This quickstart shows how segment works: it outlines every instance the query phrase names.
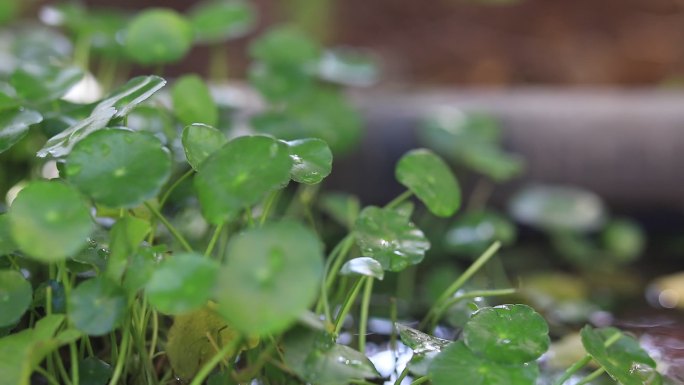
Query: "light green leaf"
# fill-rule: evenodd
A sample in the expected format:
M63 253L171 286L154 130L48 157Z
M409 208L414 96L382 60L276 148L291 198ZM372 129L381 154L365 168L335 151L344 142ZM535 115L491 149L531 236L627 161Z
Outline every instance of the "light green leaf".
M300 30L292 26L278 26L267 31L257 40L250 45L250 53L252 57L258 60L269 64L281 66L303 66L315 62L318 58L320 54L320 49L315 42Z
M183 76L176 81L171 91L171 95L175 114L184 125L188 125L194 123L202 123L207 125L214 126L218 123L218 108L207 86L202 79L197 75L193 74Z
M32 296L32 289L31 285L19 272L12 270L0 270L0 327L12 325L16 323L28 309L31 304Z
M242 36L249 32L254 26L256 22L256 18L255 11L249 2L238 0L208 0L199 3L190 10L189 16L189 20L195 35L195 40L202 43L213 44L219 43Z
M201 163L212 154L223 146L228 140L222 132L210 126L202 124L192 124L184 128L182 135L182 142L187 161L191 165L193 169L198 170Z
M29 184L21 191L13 202L9 210L9 218L13 240L20 250L32 257L44 262L52 262L64 259L74 254L80 249L85 247L86 239L93 229L93 223L90 216L88 207L81 196L75 189L60 182L35 181Z
M28 132L30 126L41 122L43 119L42 115L36 111L31 110L27 110L23 108L19 108L15 109L9 109L0 111L0 154L10 148L25 136Z
M304 139L287 142L290 150L290 155L293 163L291 172L291 176L294 181L307 184L315 184L319 183L331 173L333 156L331 151L327 144L321 139L309 138L311 139Z
M348 260L341 268L339 273L342 275L359 275L372 277L381 280L384 278L384 271L382 265L375 259L368 257L359 257Z
M247 230L230 241L226 254L226 262L219 272L218 284L215 294L218 305L218 311L234 328L251 335L263 335L283 331L293 323L309 307L316 297L323 268L322 246L317 236L310 230L296 222L283 221L269 223L260 228Z
M90 335L97 336L106 334L112 331L123 321L126 314L127 306L127 300L125 291L114 283L102 277L97 277L83 282L76 287L71 293L69 297L69 317L74 326L78 329Z
M55 100L63 96L77 83L83 78L84 73L79 67L64 67L56 65L40 65L33 63L28 63L14 72L10 79L11 85L16 89L18 97L33 103L43 103Z
M173 10L165 8L151 8L137 14L129 24L125 33L124 42L126 53L136 62L144 65L163 64L177 61L184 57L192 46L193 33L190 24L179 14Z
M448 165L440 158L429 150L423 149L411 150L401 158L396 166L395 175L398 181L414 193L427 207L432 213L438 216L445 217L452 216L461 205L461 195L460 188Z
M635 222L625 219L618 219L610 221L602 233L602 238L603 244L606 249L616 261L624 263L633 261L643 253L646 242L646 236L640 226Z
M150 231L151 227L149 222L129 215L118 220L111 229L110 236L110 254L107 260L106 276L114 282L119 282L125 271L127 266L129 257L136 253L140 245Z
M134 207L157 195L171 173L171 158L169 153L156 138L149 134L118 129L109 129L95 132L79 142L66 159L66 177L83 192L91 197L97 202L112 207Z

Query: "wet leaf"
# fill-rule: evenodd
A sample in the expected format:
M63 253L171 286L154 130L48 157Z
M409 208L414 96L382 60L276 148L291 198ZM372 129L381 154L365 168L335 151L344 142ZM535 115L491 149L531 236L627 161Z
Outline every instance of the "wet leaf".
M212 154L222 147L228 140L222 132L210 126L202 124L192 124L184 128L182 135L182 142L187 161L191 165L193 169L198 170L201 163Z
M33 103L43 103L55 100L63 96L77 83L83 78L84 74L80 68L76 67L64 67L56 65L40 65L32 63L28 63L17 70L11 75L10 84L16 89L18 97Z
M358 217L360 210L360 202L356 196L350 194L334 192L336 193L323 193L320 199L319 205L321 210L327 214L340 224L349 229L353 227Z
M283 66L301 66L315 62L318 58L320 54L320 49L315 42L300 30L292 26L281 26L272 28L264 33L261 37L251 44L250 49L250 53L252 57L258 60L269 64Z
M624 385L654 385L662 383L662 378L656 370L656 362L643 350L635 339L624 334L620 330L611 327L596 329L586 325L581 332L582 343L587 351L606 371L613 379ZM616 336L620 337L606 348L606 344Z
M346 48L339 48L325 51L318 62L317 71L319 77L325 80L349 86L369 86L375 84L379 79L379 69L373 57L363 52Z
M137 14L131 21L126 29L124 41L126 53L136 62L144 65L163 64L176 61L184 57L191 47L193 36L192 26L179 14L173 10L165 8L151 8Z
M106 276L114 282L120 282L128 263L128 260L131 255L135 254L141 244L151 229L150 222L130 216L126 216L118 220L111 229L110 236L110 254L107 260Z
M347 261L340 270L340 274L345 275L359 275L372 277L381 280L384 278L384 271L382 265L375 259L368 257L358 257Z
M309 138L311 139L303 139L287 142L290 150L290 155L292 162L291 176L294 181L307 184L315 184L319 183L331 173L333 156L331 151L327 144L321 139Z
M207 86L202 79L198 75L193 74L183 76L176 81L171 90L171 95L173 104L174 112L177 117L185 126L194 123L202 123L207 125L214 126L218 123L218 108Z
M13 240L20 250L32 257L43 262L52 262L64 259L72 255L85 246L87 238L93 229L93 224L90 216L88 207L81 196L75 189L60 182L35 181L29 184L19 193L9 210L9 218Z
M180 314L198 309L205 305L212 294L215 285L219 267L216 261L205 258L198 254L176 254L162 262L152 275L145 288L145 292L150 303L163 313L168 314Z
M171 173L171 159L169 153L155 137L145 133L116 129L96 131L78 143L66 159L66 176L68 180L97 202L112 207L134 207L157 195Z
M412 373L422 376L427 375L429 367L434 358L443 350L452 343L452 341L441 339L424 333L412 328L396 323L396 327L402 342L413 351L413 355L409 364L410 369Z
M0 270L0 327L11 325L17 322L28 309L31 303L32 297L32 288L30 283L19 272L12 270Z
M534 385L539 374L539 369L536 363L520 364L515 365L500 363L483 358L475 354L461 341L457 341L445 348L432 362L429 370L433 385L449 385L458 384L481 385Z
M641 255L645 248L646 238L644 233L637 223L626 219L617 219L608 223L602 234L603 245L613 258L615 260L623 263L630 262L636 259Z
M383 269L391 271L400 271L409 266L421 262L426 252L430 247L430 243L421 231L405 216L394 210L371 206L364 209L357 220L354 229L354 234L363 255L371 257L381 263Z
M0 110L0 154L10 148L25 136L28 132L30 126L41 122L43 119L42 115L36 111L17 108L17 109Z
M550 342L548 325L542 316L526 305L501 305L496 307L481 309L466 323L463 332L464 341L470 350L483 356L490 360L503 363L519 364L535 360L548 350Z
M605 208L600 198L596 195L590 192L576 188L559 186L550 186L538 185L528 187L520 191L512 198L509 208L510 214L519 222L546 230L563 230L586 231L594 230L602 225L605 219Z
M116 90L96 106L88 118L79 121L62 132L49 139L42 149L38 151L37 156L42 157L51 156L56 158L66 156L71 151L75 144L93 132L104 128L112 118L120 118L126 116L131 110L154 94L166 84L165 80L157 76L142 76L130 79L127 83Z
M272 138L263 136L245 136L232 140L211 155L201 165L195 179L195 183L204 216L211 223L218 224L238 214L241 210L258 202L269 192L285 186L289 180L292 163L287 145Z
M201 2L190 10L189 19L191 25L194 32L195 40L199 42L211 44L220 43L225 41L243 36L252 30L256 22L256 16L255 11L252 6L248 2L240 0L208 0Z
M440 158L429 150L423 149L411 150L401 158L396 167L395 174L398 181L414 193L427 207L432 213L438 216L445 217L452 216L461 205L461 195L460 188L448 165Z
M97 277L83 282L76 287L71 293L69 297L69 317L74 326L78 329L90 335L97 336L106 334L118 327L126 315L127 303L126 293L123 289L107 279L101 277Z
M373 365L364 354L346 346L334 343L332 336L323 332L307 330L298 328L286 333L283 344L285 364L301 378L308 383L314 383L318 385L342 385L347 384L354 379L374 378L381 377Z
M235 328L248 334L263 335L284 330L293 323L309 307L316 297L323 268L322 244L314 233L297 222L284 221L269 223L260 228L248 230L232 239L229 244L226 254L226 262L219 272L218 285L215 293L219 313Z
M449 226L444 239L445 248L451 252L473 256L478 256L483 252L494 242L498 241L505 245L511 244L516 240L517 230L514 224L510 222L507 218L493 211L486 210L482 211L468 212L458 218Z
M79 362L78 366L79 370L79 384L86 385L103 385L107 384L113 373L112 366L96 357L87 357Z

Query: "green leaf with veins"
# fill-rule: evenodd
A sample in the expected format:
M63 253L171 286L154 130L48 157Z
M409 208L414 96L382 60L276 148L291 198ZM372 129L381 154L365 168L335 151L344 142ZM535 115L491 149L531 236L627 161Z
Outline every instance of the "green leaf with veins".
M184 17L172 9L162 8L150 8L136 15L127 27L124 40L125 51L135 62L145 65L163 64L172 62L182 59L191 48L193 37L192 27Z
M242 0L206 0L201 2L192 8L189 13L189 20L195 36L195 41L203 43L212 44L220 43L225 41L243 36L253 29L256 23L256 13L250 3Z
M125 318L127 306L127 301L126 292L120 287L113 282L103 277L96 277L83 282L76 287L71 293L68 299L69 303L69 317L74 326L78 329L90 335L95 336L105 335L115 329Z
M310 138L308 139L303 139L286 142L289 146L292 163L291 176L294 181L307 184L315 184L319 183L330 174L332 167L333 156L331 151L327 144L321 139Z
M211 94L209 89L202 79L198 75L193 74L183 76L177 79L171 90L171 96L173 104L173 110L178 119L185 125L196 123L202 123L207 125L214 126L218 123L218 108Z
M212 154L222 147L228 140L224 134L216 128L203 124L193 124L185 127L182 133L182 143L187 160L194 170L198 170L202 162Z
M550 342L548 326L544 318L527 305L502 305L494 307L481 309L467 322L463 330L463 337L465 345L471 350L489 360L507 364L521 364L535 360L548 350Z
M14 270L0 270L0 327L12 325L16 323L28 309L31 304L32 296L32 288L30 283L26 280L22 274Z
M425 253L430 247L430 243L421 230L412 223L407 216L394 210L371 206L364 209L357 220L354 229L354 235L363 255L371 257L381 263L383 269L391 271L400 271L409 266L417 264L423 260Z
M20 140L28 133L30 126L41 122L43 119L42 115L36 111L24 109L25 108L18 108L14 109L9 109L0 111L0 154L10 148Z

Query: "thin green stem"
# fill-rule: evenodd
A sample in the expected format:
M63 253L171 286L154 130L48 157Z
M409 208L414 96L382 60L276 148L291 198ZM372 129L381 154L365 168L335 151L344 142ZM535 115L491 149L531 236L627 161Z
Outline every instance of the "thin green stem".
M476 272L494 256L501 246L501 243L497 241L492 244L466 271L443 292L435 303L429 310L420 325L421 328L425 327L429 319L433 317L435 313L442 311L443 306Z
M205 251L204 254L205 257L210 257L217 242L220 236L225 224L225 222L220 223L222 224L217 225Z
M428 376L424 376L415 380L410 384L413 385L418 385L426 382L430 380L430 377Z
M78 349L75 342L69 343L71 371L72 385L79 385L79 366L78 353Z
M50 385L60 385L59 383L51 373L39 366L38 366L34 369L39 373L47 380Z
M335 322L335 334L338 335L343 325L345 317L349 312L358 295L362 285L360 284L363 282L363 278L359 278L355 283L352 289L347 296L342 306L337 318Z
M193 250L192 248L182 235L175 228L157 209L147 202L145 202L145 206L152 212L154 216L162 222L169 231L178 241L187 252L192 252Z
M555 385L562 385L566 381L573 375L589 363L592 359L592 355L587 354L583 358L572 365L552 384ZM622 337L622 333L618 332L614 334L604 342L604 347L609 347L616 342Z
M190 177L194 172L194 169L191 168L177 179L164 193L161 198L159 202L159 205L160 209L162 208L170 196L173 191L186 179Z
M330 290L339 271L345 260L345 258L353 246L354 239L353 234L349 234L339 242L327 257L326 265L327 264L331 265L329 269L326 268L326 288L328 292Z
M384 208L391 209L396 207L408 199L413 196L413 192L409 190L406 190L401 194L384 206Z
M408 374L409 370L409 368L408 364L407 364L403 371L400 374L394 383L394 385L400 385L404 379Z
M196 375L190 385L201 385L214 368L222 361L226 359L230 355L237 351L243 340L241 336L239 336L229 343L223 346L220 351L213 355L211 359L205 363Z
M130 340L130 323L126 323L123 330L122 336L122 340L113 374L109 383L109 385L117 385L122 375L128 352Z
M273 206L274 206L278 199L282 190L276 190L271 193L265 202L263 210L259 221L259 225L262 226L270 214Z
M60 356L59 355L57 351L56 351L52 353L53 357L55 357L56 366L61 379L64 384L68 385L72 385L69 375L66 370Z
M455 296L450 298L434 315L430 321L438 321L442 316L450 307L459 302L465 299L480 297L504 296L514 294L518 291L512 288L506 289L484 290L477 290L468 292L461 295Z
M149 356L152 357L154 356L156 349L158 337L159 325L158 314L156 310L152 310L152 339L150 345L149 352Z
M574 385L584 385L589 383L597 378L602 375L605 371L606 370L602 367L598 369L597 369L588 375L583 378L578 382Z
M358 348L360 352L365 354L366 339L367 327L368 315L373 287L374 279L373 277L365 277L364 291L361 302L361 306L359 320L359 325Z

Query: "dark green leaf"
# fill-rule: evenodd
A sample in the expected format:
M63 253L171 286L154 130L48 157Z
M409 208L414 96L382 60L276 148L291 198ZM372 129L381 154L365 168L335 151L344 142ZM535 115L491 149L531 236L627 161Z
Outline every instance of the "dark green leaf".
M0 153L5 151L15 144L27 134L30 126L41 122L43 118L40 113L32 110L26 110L22 108L14 109L0 111Z
M54 137L50 138L36 156L43 157L50 155L54 157L62 157L68 155L74 145L93 132L104 128L112 118L120 118L126 116L131 110L154 94L166 84L165 80L156 76L142 76L131 79L124 85L116 90L97 105L88 118L78 122Z
M287 145L272 138L261 136L246 136L232 140L215 152L202 163L195 180L195 186L197 190L204 217L213 224L218 224L236 215L243 209L260 201L265 194L286 185L289 180L292 163Z
M250 46L250 52L253 57L258 60L272 65L295 66L302 66L313 63L317 60L320 54L320 49L313 40L297 28L290 26L282 26L272 28L263 35Z
M175 114L184 125L188 125L194 123L202 123L207 125L214 126L218 123L218 108L207 86L204 82L198 75L193 74L183 76L176 81L171 91L171 95Z
M359 275L373 277L377 279L382 280L384 276L384 271L382 265L375 259L368 257L358 257L347 261L340 269L340 274L345 275Z
M197 254L177 254L164 261L152 275L146 286L145 291L149 302L160 311L166 314L180 314L198 309L205 305L210 298L215 285L219 266L216 262Z
M266 224L260 228L248 230L234 238L229 244L226 255L227 261L220 271L216 293L219 313L238 330L250 334L262 335L282 331L292 324L311 304L316 297L323 269L322 246L315 234L298 223L285 221Z
M14 270L0 270L0 327L11 325L17 322L29 307L32 299L32 288L30 283L18 272Z
M624 385L656 385L662 383L662 378L656 370L656 362L643 350L635 339L624 334L620 330L611 327L596 329L586 325L581 332L582 343L587 351L606 371L613 379Z
M248 2L240 0L208 0L200 3L191 9L189 19L195 36L195 40L199 42L211 44L219 43L242 36L249 32L255 24L256 20L255 11Z
M74 326L78 329L88 334L97 336L107 334L116 328L123 320L126 313L127 300L125 291L114 283L102 277L97 277L83 282L72 291L69 297L69 317Z
M505 217L493 211L486 210L480 211L468 212L454 221L446 232L444 240L445 248L451 252L473 256L479 256L484 250L497 240L504 245L509 245L515 241L517 233L516 226Z
M106 276L115 282L119 282L127 266L129 257L137 252L139 246L151 229L149 222L141 219L130 216L127 216L118 220L111 229L110 255L107 261L107 265Z
M544 318L527 305L501 305L496 307L480 309L466 324L463 331L464 342L470 350L496 362L515 364L520 364L535 360L548 350L550 342L548 326Z
M400 271L409 266L419 263L424 257L425 253L430 247L430 243L421 231L404 215L394 210L370 206L363 210L355 223L354 234L363 255L371 257L379 261L382 265L383 269L391 271Z
M539 374L539 369L536 363L532 363L513 365L500 363L482 358L475 354L461 341L457 341L445 348L432 362L429 370L433 385L452 385L457 384L480 385L534 385Z
M325 333L298 328L289 332L285 337L283 344L285 364L307 383L314 383L318 385L342 385L349 384L352 379L376 378L380 376L376 369L364 354L343 345L335 344L333 337Z
M83 192L91 197L97 202L112 207L134 207L157 195L171 173L171 159L169 153L155 137L145 133L116 129L109 129L95 132L79 142L66 159L66 177Z
M210 126L202 124L193 124L185 127L182 134L182 142L187 161L195 170L199 169L201 163L212 154L223 146L228 140L222 132Z
M12 238L9 217L7 214L0 214L0 256L8 254L16 250L17 248Z
M409 366L412 373L422 376L428 375L428 369L435 356L453 342L442 339L423 333L418 330L396 323L396 327L402 342L412 350L413 354Z
M43 262L52 262L64 259L72 255L85 246L87 237L91 234L93 226L88 207L81 196L75 189L59 182L36 181L29 184L21 191L13 202L9 210L9 218L13 240L20 250L33 257Z
M163 64L176 61L184 57L192 46L193 32L191 26L182 16L173 10L164 8L151 8L137 14L130 23L125 33L124 43L127 54L136 62L144 65Z
M331 150L322 139L311 139L304 139L287 142L290 150L290 155L293 163L291 172L291 176L294 181L307 184L315 184L319 183L331 173L333 156Z
M452 216L461 205L461 195L460 188L448 165L440 158L429 150L423 149L411 150L401 158L396 166L395 175L398 181L414 193L427 207L432 213L438 216L445 217Z
M304 68L288 66L280 66L273 64L268 64L261 62L255 62L250 68L248 77L250 82L266 100L274 103L279 102L290 102L295 98L300 96L311 89L315 84L311 76Z
M84 385L103 385L107 384L113 373L112 366L96 357L88 357L78 363L79 372L79 384Z
M83 78L84 73L79 67L63 67L55 65L47 65L27 64L15 71L10 78L10 83L16 90L19 97L28 101L35 103L42 103L55 100L63 96L77 83Z

